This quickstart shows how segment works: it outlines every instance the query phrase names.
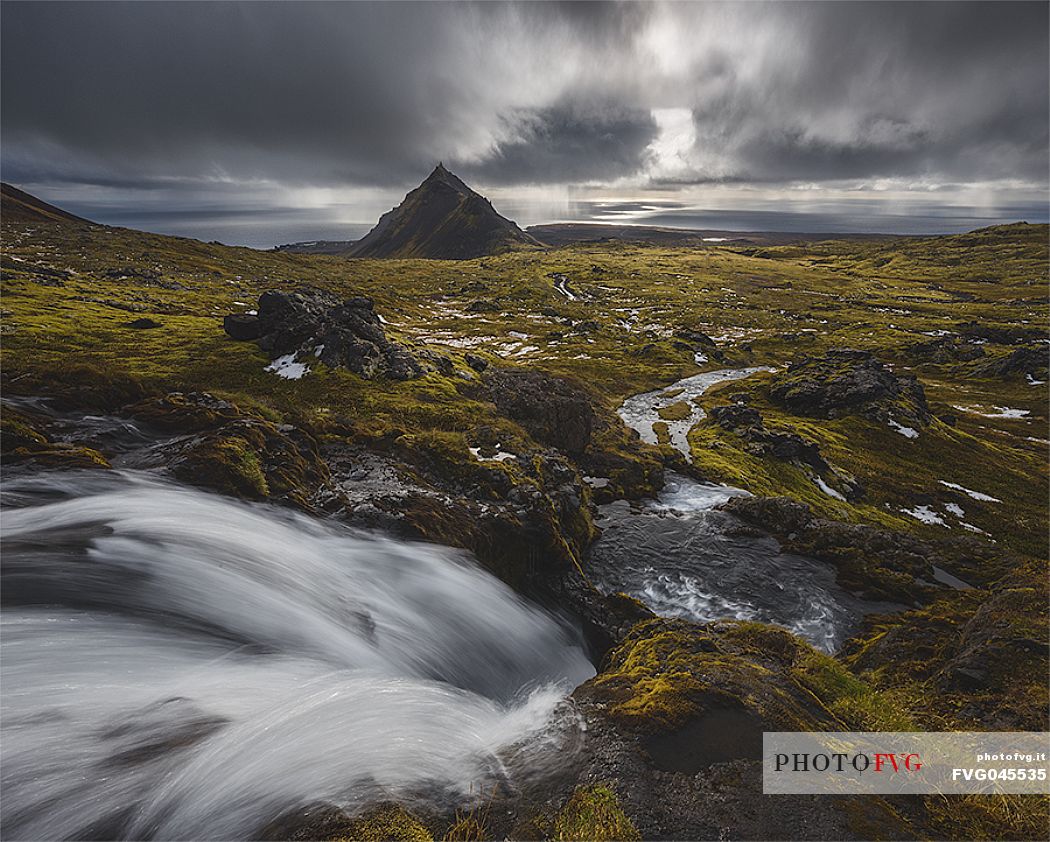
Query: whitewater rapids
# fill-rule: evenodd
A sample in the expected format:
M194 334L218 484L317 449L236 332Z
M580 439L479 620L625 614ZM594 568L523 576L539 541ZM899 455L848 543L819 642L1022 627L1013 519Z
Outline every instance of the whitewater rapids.
M461 553L434 546L372 537L276 507L245 504L130 473L45 474L4 482L2 524L2 787L1 819L5 838L249 839L293 810L326 803L351 811L381 799L451 805L541 773L543 765L562 763L576 741L578 724L564 695L594 673L572 629L521 598Z

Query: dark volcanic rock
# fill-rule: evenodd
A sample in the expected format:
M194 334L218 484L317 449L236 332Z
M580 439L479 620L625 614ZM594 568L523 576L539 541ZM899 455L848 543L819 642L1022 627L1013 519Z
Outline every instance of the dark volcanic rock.
M747 451L759 456L769 456L810 466L821 475L831 468L821 455L817 444L804 439L796 433L771 431L765 428L761 414L756 410L740 403L712 408L711 416L722 428L739 436L747 442Z
M710 348L716 347L716 342L703 332L687 328L683 328L675 331L675 336L693 344L700 345Z
M933 586L935 565L975 585L982 585L1003 575L1019 563L1006 551L968 536L956 536L934 541L887 529L814 517L807 505L782 497L737 497L722 505L721 509L769 531L782 541L785 550L827 561L835 566L840 584L867 597L911 603L924 601L934 594L943 592L943 588Z
M479 373L485 371L488 367L488 361L469 352L465 354L464 359L468 366Z
M518 422L539 441L571 454L581 453L590 442L596 422L596 417L586 393L566 380L536 371L501 369L488 374L486 380L492 399L501 413Z
M1017 326L1004 327L981 324L975 321L958 324L957 329L961 335L970 339L977 339L996 344L1015 344L1033 341L1046 338L1046 331L1038 328L1029 328Z
M135 329L150 329L162 327L162 324L150 318L140 318L128 322L123 326Z
M258 339L260 335L260 323L257 315L245 314L232 314L224 317L223 327L226 333L232 338L239 341L248 341Z
M992 357L984 360L973 368L972 373L978 377L1004 377L1012 375L1025 374L1037 379L1046 380L1050 366L1050 345L1023 346L1004 356Z
M962 341L954 337L943 337L925 342L917 343L905 348L904 352L909 359L917 363L932 363L945 364L971 361L983 357L985 352L981 345L966 341Z
M259 296L258 315L238 314L226 316L223 327L233 339L254 341L273 358L303 352L331 367L344 367L366 378L385 376L397 380L407 380L421 375L425 370L408 350L388 340L371 298L356 297L343 301L329 293L313 288L295 292L268 291Z
M770 389L770 398L795 414L831 418L854 412L882 422L895 418L923 424L931 420L923 388L914 376L897 376L869 352L858 350L831 350L821 357L805 357L772 377Z

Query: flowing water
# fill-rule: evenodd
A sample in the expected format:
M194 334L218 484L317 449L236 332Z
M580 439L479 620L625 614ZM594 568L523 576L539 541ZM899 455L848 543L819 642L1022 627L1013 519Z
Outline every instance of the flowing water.
M662 388L630 397L619 408L618 413L626 425L636 430L644 441L650 444L659 444L659 439L653 425L657 423L665 424L670 444L692 461L687 436L689 430L705 417L706 412L693 401L712 387L723 382L742 379L761 371L773 371L767 367L750 367L750 368L714 370L685 378ZM674 420L665 420L660 417L659 410L684 402L688 410L686 414Z
M833 569L822 562L780 551L778 542L714 507L733 496L748 494L742 490L670 475L665 489L654 499L635 504L619 501L600 507L601 538L590 548L587 573L599 588L606 592L624 592L640 600L658 614L702 621L733 618L783 625L825 651L833 652L856 627L863 613L886 609L887 605L861 602L836 585ZM744 378L769 368L753 367L705 372L627 399L619 409L620 417L650 444L658 441L653 424L661 421L659 410L684 401L689 411L685 417L666 422L670 443L691 459L687 432L706 415L694 401L714 385Z
M587 561L587 573L603 593L624 592L640 600L658 614L701 621L731 618L777 624L792 630L826 652L832 652L856 629L863 614L888 607L860 601L837 586L831 566L813 559L781 552L778 542L714 507L731 497L747 493L727 486L698 482L672 473L663 492L654 499L632 504L622 500L599 507L602 535L591 547Z
M5 481L3 518L2 717L2 821L5 838L248 839L293 808L324 803L351 809L378 799L459 803L499 781L511 787L565 757L574 744L577 724L564 696L593 672L573 632L453 550L371 537L278 508L244 504L126 472L48 473Z

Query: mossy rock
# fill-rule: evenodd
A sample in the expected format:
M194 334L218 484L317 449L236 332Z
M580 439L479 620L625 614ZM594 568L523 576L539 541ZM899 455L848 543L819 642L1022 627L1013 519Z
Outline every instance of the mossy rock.
M68 469L97 468L111 468L110 462L96 449L73 443L53 442L37 427L31 416L5 407L0 418L0 460L4 463L30 461L39 466Z
M648 735L675 732L716 711L734 710L747 715L739 718L742 727L769 730L868 730L870 726L892 724L897 731L909 724L906 716L878 697L870 687L847 672L843 666L783 629L753 622L724 621L702 624L663 618L644 621L634 626L621 644L609 653L599 674L577 691L580 697L603 704L608 717Z
M1049 667L1045 612L1048 595L1046 562L1031 562L1021 566L990 590L973 589L949 594L923 608L898 615L870 618L865 630L848 643L843 652L843 662L884 694L892 693L908 700L914 717L928 728L940 730L1047 730L1050 695L1045 679Z
M27 416L12 409L4 408L0 417L0 453L11 453L19 449L33 450L49 443L47 437L34 426L31 420Z
M641 839L641 835L630 818L624 811L616 794L607 784L598 784L578 787L554 819L552 832L549 838L555 842L624 842Z
M398 806L388 806L372 810L354 819L347 829L336 836L330 837L331 842L433 842L434 838L429 829L414 816L403 808Z
M175 445L169 461L172 472L181 481L215 490L228 495L251 500L282 499L308 509L312 496L330 483L327 468L321 458L315 439L303 430L287 426L279 427L267 421L244 418Z

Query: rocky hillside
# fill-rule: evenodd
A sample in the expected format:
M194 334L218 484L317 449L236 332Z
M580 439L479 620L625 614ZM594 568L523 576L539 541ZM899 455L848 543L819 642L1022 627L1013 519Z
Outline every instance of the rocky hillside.
M349 251L349 255L355 257L454 259L467 259L500 253L516 247L539 245L535 239L496 211L488 200L470 188L440 163L423 182L406 196L402 203L381 217L377 225Z
M7 183L0 183L0 215L4 222L89 222L81 218L48 203Z

